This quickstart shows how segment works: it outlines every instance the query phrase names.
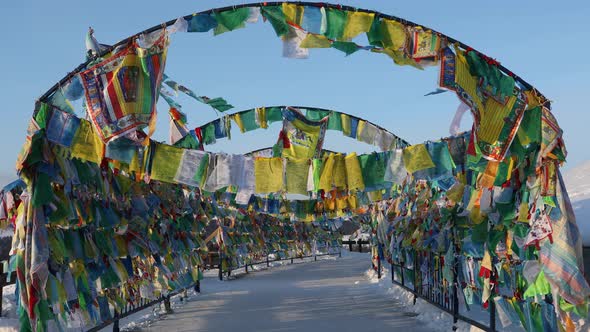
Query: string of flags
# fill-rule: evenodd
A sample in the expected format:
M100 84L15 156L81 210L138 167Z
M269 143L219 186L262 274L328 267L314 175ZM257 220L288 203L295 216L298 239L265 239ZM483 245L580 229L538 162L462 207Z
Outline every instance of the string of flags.
M567 155L560 128L544 97L499 66L497 61L450 40L438 32L373 12L349 10L332 5L286 3L229 8L180 18L172 25L131 38L113 48L98 43L90 30L88 37L88 65L36 105L16 167L24 185L3 191L0 219L15 223L12 266L18 273L20 319L22 329L42 330L86 326L109 320L111 310L188 285L200 278L201 257L214 241L228 259L225 265L252 260L264 253L307 253L317 241L338 246L337 230L342 217L371 225L374 240L383 250L376 255L393 261L413 262L408 249L441 253L445 260L438 263L448 282L456 275L468 306L480 302L484 309L496 308L504 325L520 324L527 329L572 329L574 319L586 313L590 288L583 276L577 227L559 170ZM262 107L224 116L196 129L187 128L187 117L175 98L178 91L223 113L233 107L225 99L202 97L163 74L171 33L213 31L214 36L245 27L263 18L283 41L283 56L306 59L311 48L335 48L349 56L362 49L390 57L397 65L440 66L438 88L432 94L454 91L461 101L449 138L411 145L378 126L348 114L330 111ZM232 122L243 132L267 127L274 122L282 122L282 129L268 156L205 152L204 146L231 135ZM381 147L381 153L326 153L323 148L326 130L339 130L346 136ZM157 98L162 97L170 104L170 145L153 141ZM473 114L473 129L466 133L457 133L457 124L468 109ZM89 120L77 117L74 100L82 100ZM306 195L310 199L298 201L287 199L289 193ZM451 269L453 259L461 259L464 272ZM354 38L365 34L368 46L359 45ZM457 243L450 243L450 231L458 237Z

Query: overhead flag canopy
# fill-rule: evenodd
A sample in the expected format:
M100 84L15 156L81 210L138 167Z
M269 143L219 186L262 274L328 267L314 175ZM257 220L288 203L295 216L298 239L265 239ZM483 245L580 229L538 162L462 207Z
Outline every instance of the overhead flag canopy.
M567 157L562 131L551 111L551 102L527 82L482 53L439 32L399 18L372 11L330 4L281 2L239 5L188 15L141 32L111 46L98 44L94 38L88 39L88 61L62 79L37 101L16 166L24 185L11 187L1 192L0 221L14 221L15 231L12 252L18 277L19 316L22 330L63 330L76 319L79 326L94 326L108 321L126 305L162 296L198 281L209 241L215 241L226 261L221 263L222 271L268 253L279 256L312 252L313 242L339 246L338 229L344 219L365 225L372 230L376 259L410 263L410 252L430 252L445 256L438 263L446 280L435 282L459 288L466 304L494 308L520 320L523 326L560 324L563 330L587 307L590 291L581 262L580 237L559 168ZM439 66L439 76L431 94L452 90L462 102L450 137L412 145L378 125L354 115L311 107L262 106L230 114L223 113L234 107L223 98L207 98L164 75L167 49L173 32L225 34L258 21L261 15L282 41L283 56L300 59L311 57L315 48L335 48L350 57L360 51L391 58L394 64L414 67ZM277 141L267 142L271 148L244 154L205 151L210 144L258 129L265 129L282 122ZM323 150L326 130L337 130L347 137L379 147L380 151L362 154ZM216 120L193 128L188 125L192 113L184 112L176 97L178 91L222 113ZM153 140L158 96L169 103L170 145ZM474 117L472 130L458 134L456 123L467 108ZM429 275L416 268L416 280L431 281ZM83 97L85 108L77 110L72 102ZM364 34L368 43L363 46L358 37ZM76 115L86 110L87 118Z

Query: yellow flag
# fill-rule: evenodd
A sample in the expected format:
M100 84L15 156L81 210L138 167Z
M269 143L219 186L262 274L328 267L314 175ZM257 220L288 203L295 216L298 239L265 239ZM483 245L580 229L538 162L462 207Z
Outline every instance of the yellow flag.
M348 40L355 38L358 35L363 32L368 32L370 29L373 22L374 17L374 13L357 12L347 11L347 20L343 34L343 39Z
M330 191L332 189L333 177L333 173L335 161L334 158L334 154L329 154L324 162L324 166L320 178L319 187L318 189L326 191Z
M237 114L233 114L231 117L234 121L242 133L246 132L245 131L245 128L243 123L241 119L241 117L239 113L235 113Z
M304 40L301 42L300 47L303 48L330 48L331 46L331 42L329 39L322 35L312 34L314 33L308 33Z
M435 166L424 144L418 144L407 147L403 151L403 157L404 163L406 168L409 173L413 173L420 170L435 167Z
M344 155L340 154L336 154L334 157L333 181L334 186L337 188L344 189L346 186L346 170L345 166Z
M373 48L371 52L379 53L383 53L389 56L393 60L395 64L402 66L405 65L409 65L421 70L423 70L422 66L415 61L414 59L407 57L403 51L398 51L390 48L378 49Z
M351 134L352 129L351 126L351 119L349 115L342 113L339 115L341 116L342 130L344 136L350 136Z
M529 218L528 213L529 215L529 207L527 202L522 202L519 207L519 214L518 221L527 223L529 222Z
M336 209L339 211L347 208L348 206L348 201L346 197L341 197L343 198L337 198L336 201Z
M283 131L290 143L289 147L283 150L283 157L293 158L291 159L310 158L319 155L323 141L323 136L325 132L323 128L326 124L319 122L313 122L307 121L301 113L293 112L292 114L297 115L302 118L295 117L293 120L288 121L284 121Z
M267 115L265 106L260 108L256 108L255 110L256 114L256 119L260 127L261 128L265 129L268 128Z
M286 21L289 22L293 23L301 27L301 23L303 18L304 8L303 6L299 6L295 4L289 3L283 3L282 6L283 12L285 16Z
M404 48L406 44L407 37L407 33L404 25L396 21L385 19L381 20L381 31L383 35L383 46L386 48L390 48L397 51Z
M380 201L382 200L382 194L383 194L381 190L377 190L377 191L368 192L369 200L373 202Z
M541 105L542 104L539 96L532 90L528 90L523 93L526 95L528 104L527 106L527 110L530 109L534 108Z
M506 118L508 118L517 100L517 96L512 96L508 98L506 105L503 105L490 98L484 103L484 108L480 113L480 123L477 137L478 141L492 144L498 141L506 122Z
M447 197L452 201L456 203L460 202L462 198L464 191L464 184L460 182L456 182L446 193Z
M288 193L299 194L307 194L307 179L309 171L309 159L292 159L288 158L286 164L286 188Z
M151 179L171 183L175 183L175 177L181 161L184 150L180 148L164 144L156 144L154 154L151 172Z
M141 172L141 168L143 168L139 164L138 152L136 151L134 151L133 156L131 162L129 166L129 171L138 174Z
M281 158L271 158L257 157L254 162L255 184L255 189L256 193L271 193L281 191L283 187L283 162Z
M484 188L491 188L494 186L494 182L498 171L499 163L500 162L493 161L489 161L487 166L485 170L480 179L480 186Z
M355 195L350 195L346 198L348 199L348 204L351 209L356 209L357 207L357 200Z
M90 122L85 120L81 120L80 125L74 137L71 149L72 151L72 157L77 158L94 163L100 164L103 158L104 149L104 145L101 139L94 131Z
M367 122L363 120L359 120L358 123L357 127L356 136L357 140L360 140L361 134L364 131L367 124Z
M363 179L359 161L356 153L352 153L347 155L344 160L345 164L347 181L347 185L349 190L364 190L365 187Z
M485 219L485 215L481 213L480 208L479 206L475 206L471 211L470 213L470 217L471 221L475 224L478 224L482 223Z
M484 108L483 104L477 93L478 79L477 79L471 75L467 61L463 52L457 49L456 50L456 60L455 81L474 101L477 105L478 110L483 110Z

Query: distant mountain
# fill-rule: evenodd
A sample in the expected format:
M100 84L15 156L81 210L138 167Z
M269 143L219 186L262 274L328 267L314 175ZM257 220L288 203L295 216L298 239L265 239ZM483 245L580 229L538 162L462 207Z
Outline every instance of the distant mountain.
M586 161L586 162L564 173L564 179L569 196L573 206L578 227L582 235L584 245L590 246L590 161Z

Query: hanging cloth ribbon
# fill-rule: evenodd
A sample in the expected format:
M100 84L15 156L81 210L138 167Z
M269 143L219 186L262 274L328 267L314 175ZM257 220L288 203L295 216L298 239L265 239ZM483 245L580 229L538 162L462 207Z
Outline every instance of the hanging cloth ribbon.
M223 112L233 108L233 105L228 104L226 100L220 97L216 98L211 98L204 96L197 96L193 91L182 85L173 80L170 80L166 75L163 82L177 92L179 91L200 102L208 105L218 111Z
M459 134L460 126L461 121L464 114L468 109L469 111L469 106L462 102L461 102L457 109L449 129L451 136L455 136Z

